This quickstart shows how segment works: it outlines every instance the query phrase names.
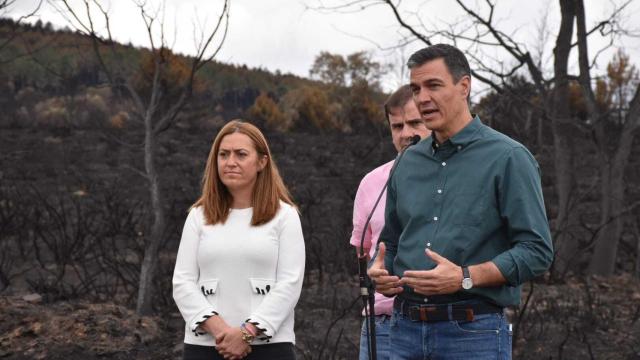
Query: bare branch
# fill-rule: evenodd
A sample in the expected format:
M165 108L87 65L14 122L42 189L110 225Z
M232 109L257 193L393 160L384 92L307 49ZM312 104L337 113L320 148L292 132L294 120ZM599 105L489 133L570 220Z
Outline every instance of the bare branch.
M145 179L148 180L148 175L143 171L138 169L133 166L126 164L122 166L124 167L123 168L130 170L135 173L139 175Z
M38 3L34 9L28 13L19 17L15 21L16 24L20 23L20 22L36 15L36 14L40 9L44 1L45 0L39 0ZM4 0L0 1L0 10L5 10L9 8L14 2L15 4L15 0Z
M225 41L228 32L229 16L229 0L225 0L222 11L219 17L215 27L211 32L207 39L197 51L196 55L193 59L189 78L178 99L171 107L156 125L152 131L157 134L166 130L186 104L186 100L191 94L193 90L193 85L196 73L203 66L210 61L217 55ZM218 45L211 55L205 58L206 53L213 40L224 23L224 31Z
M48 0L49 3L75 30L85 35L91 36L95 35L92 28L87 25L81 20L76 12L70 5L67 0L60 0L66 9L66 11L59 7L56 2L52 0ZM86 0L85 0L85 4L87 4Z
M534 62L529 52L522 49L518 43L504 33L496 29L492 21L494 6L491 2L487 0L487 2L490 6L491 11L488 19L484 19L476 12L468 7L460 0L455 0L463 9L467 14L476 19L476 21L487 29L501 46L504 49L520 62L526 64L533 81L543 94L546 90L544 86L544 79L541 71Z
M206 63L210 61L217 55L225 41L228 32L229 18L229 0L225 0L224 2L222 11L219 17L215 27L201 48L198 49L196 57L194 59L194 64L196 64L196 70L197 70ZM208 58L203 58L207 50L220 28L220 27L224 22L224 30L222 38L219 42L218 46Z
M456 0L459 6L463 8L463 10L480 24L487 28L487 30L491 33L501 46L517 59L521 60L525 55L517 43L505 34L495 28L492 18L493 18L494 6L487 0L491 10L488 18L484 19L476 12L468 7L460 0Z
M15 1L16 0L1 0L0 3L0 10L5 9L12 5Z
M104 131L100 133L101 137L108 141L112 141L122 146L135 150L139 150L143 148L144 147L144 143L143 142L137 143L132 143L128 141L123 140L122 138L113 134L112 132L108 131ZM137 118L136 121L140 121Z
M18 19L14 20L13 30L10 36L9 36L0 43L0 52L7 46L14 40L15 40L19 33L18 28L20 22L33 16L38 12L44 0L39 0L39 1L35 9L28 13L19 17ZM0 10L6 11L16 0L0 0ZM0 63L7 63L12 61L25 55L17 55L7 59L0 59Z
M399 13L396 5L390 0L383 0L391 9L394 14L394 16L400 25L407 30L418 39L428 46L432 45L432 42L428 38L424 37L421 33L417 32L414 28L406 23Z
M156 48L154 41L152 29L153 25L154 20L155 22L155 17L151 16L146 12L145 7L145 3L138 3L137 5L139 8L140 14L146 28L150 46L152 52L155 52Z
M632 2L632 0L628 0L619 7L614 7L613 11L606 19L602 20L596 24L593 28L588 31L586 31L584 36L588 37L597 31L599 32L602 37L606 36L613 35L625 32L625 30L620 27L620 23L619 19L623 12ZM572 44L572 47L578 46L579 40ZM609 27L609 30L606 28Z
M94 3L98 8L102 14L105 21L105 26L107 31L109 44L110 43L114 43L113 39L110 22L110 18L108 15L108 11L103 8L98 1L94 0Z
M475 12L458 1L459 5L470 15L475 18L477 23L482 25L484 30L476 29L476 35L473 37L469 37L453 30L432 32L432 36L437 35L442 35L455 43L457 40L467 40L478 45L485 45L504 48L514 56L519 64L505 73L488 72L502 79L511 73L515 73L519 68L526 64L535 82L540 89L544 89L544 80L540 71L535 65L528 52L522 51L517 43L505 34L497 30L490 21L493 20L494 9L494 5L488 1L490 8L489 19L485 20ZM432 41L427 37L405 21L399 11L398 6L390 0L382 0L392 11L396 20L402 27L427 46L432 45ZM472 70L473 77L486 84L499 93L504 91L504 87L478 71ZM497 42L490 42L481 39L488 34L492 34ZM482 62L476 61L481 66Z
M315 6L310 6L305 3L305 9L326 13L344 13L342 14L356 13L361 11L381 4L379 0L353 0L345 2L339 5L330 6L326 6L322 0L316 0L319 5Z

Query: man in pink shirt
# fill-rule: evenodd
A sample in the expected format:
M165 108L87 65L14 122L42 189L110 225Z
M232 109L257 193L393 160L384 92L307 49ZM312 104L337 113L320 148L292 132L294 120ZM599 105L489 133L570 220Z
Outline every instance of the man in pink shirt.
M359 251L360 244L363 231L365 232L363 247L370 258L374 254L379 235L384 226L384 215L386 194L383 195L366 229L364 226L379 194L387 180L394 162L393 160L378 167L367 174L362 180L357 191L354 203L353 220L353 229L350 243ZM384 105L385 115L389 123L393 143L395 148L399 152L409 145L413 136L418 135L422 138L429 136L430 132L426 127L412 97L412 92L410 86L406 85L396 90L387 100ZM389 347L389 321L392 313L393 297L386 297L379 293L375 293L375 302L377 358L383 360L390 358ZM363 322L360 344L360 360L368 360L368 341L365 324Z

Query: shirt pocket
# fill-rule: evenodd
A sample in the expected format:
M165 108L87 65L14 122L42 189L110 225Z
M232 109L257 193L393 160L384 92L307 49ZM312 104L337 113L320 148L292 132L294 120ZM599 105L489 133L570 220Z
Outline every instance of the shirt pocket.
M215 308L217 304L217 295L218 279L209 279L205 280L199 281L198 285L200 290L210 304Z
M268 293L273 290L276 283L276 281L271 279L255 278L249 278L252 293L251 300L251 309L253 310L257 309Z
M452 220L452 224L466 226L478 226L482 223L483 217L488 209L488 194L485 192L465 192L456 194L451 205L451 211L450 215Z

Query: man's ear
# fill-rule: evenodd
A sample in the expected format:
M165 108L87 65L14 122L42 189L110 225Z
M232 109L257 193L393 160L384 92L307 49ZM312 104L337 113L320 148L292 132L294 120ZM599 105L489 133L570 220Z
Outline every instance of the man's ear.
M469 75L464 75L458 82L459 87L460 85L461 95L466 99L469 97L470 93L471 83L471 79Z

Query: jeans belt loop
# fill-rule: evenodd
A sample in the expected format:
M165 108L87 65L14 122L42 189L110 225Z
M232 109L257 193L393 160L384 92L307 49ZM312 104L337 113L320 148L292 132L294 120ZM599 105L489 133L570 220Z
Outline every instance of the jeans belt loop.
M474 314L473 309L467 308L465 309L466 313L466 320L469 321L473 321L474 319Z
M428 321L427 308L422 306L419 307L420 320L423 321Z
M448 320L451 321L453 320L453 305L449 304L448 306L447 304L447 310Z

